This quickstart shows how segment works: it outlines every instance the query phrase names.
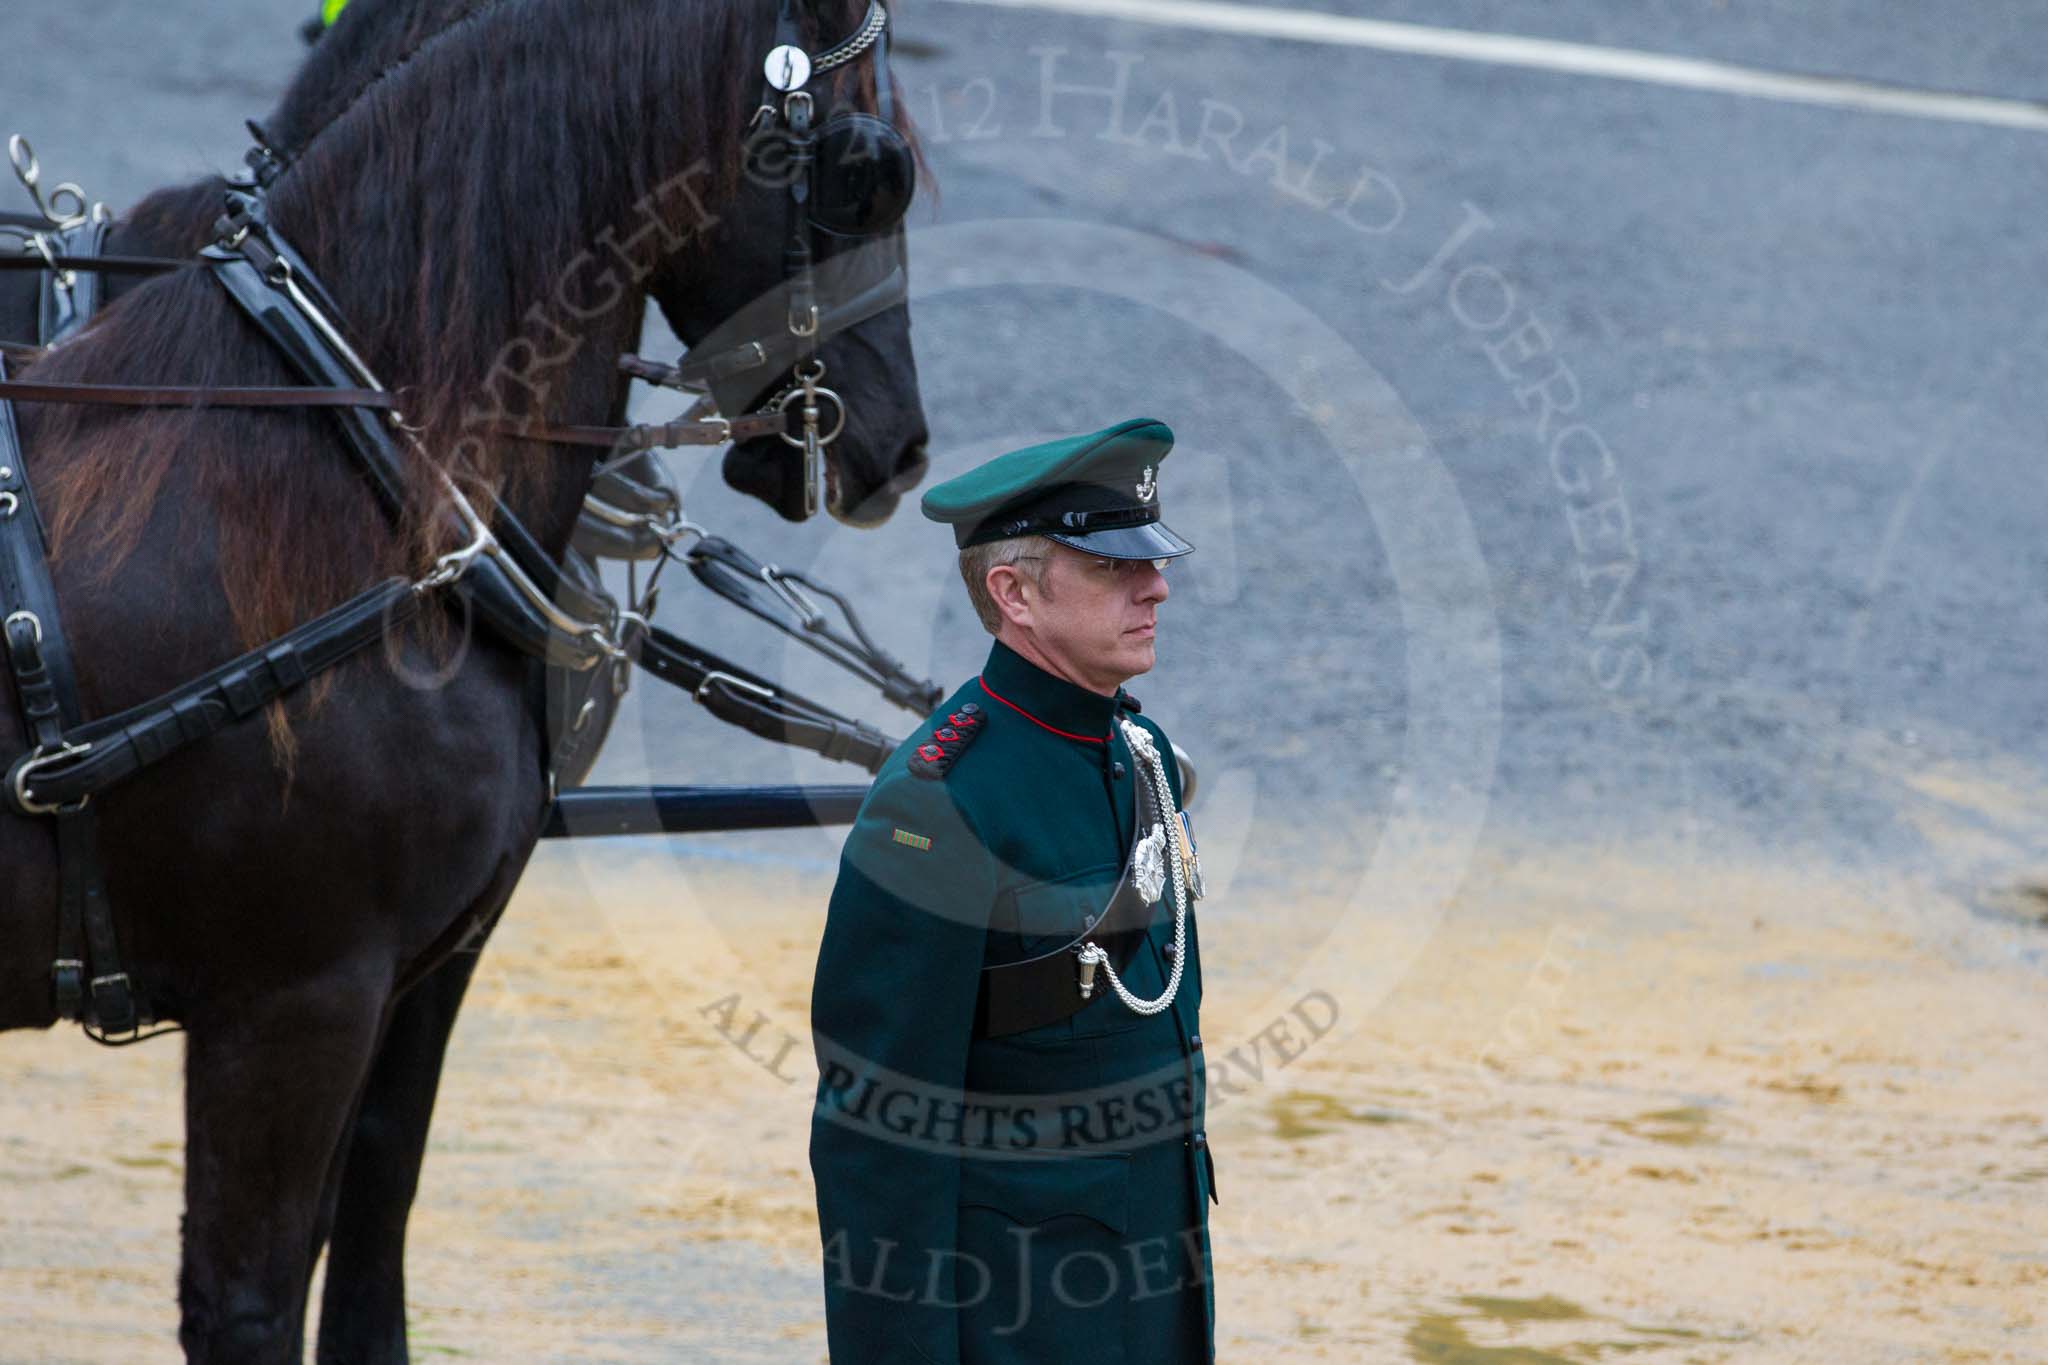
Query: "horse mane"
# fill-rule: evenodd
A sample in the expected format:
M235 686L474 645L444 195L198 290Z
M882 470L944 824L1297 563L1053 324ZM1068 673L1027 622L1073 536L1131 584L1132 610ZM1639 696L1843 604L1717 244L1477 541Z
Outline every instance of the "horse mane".
M270 147L289 157L360 95L370 81L381 76L453 22L496 0L355 0L303 60L274 111L257 126ZM188 182L156 189L124 211L115 227L117 252L171 256L191 256L211 240L212 226L223 210L227 179L212 173ZM133 277L113 276L107 281L108 301L131 292L137 282Z
M469 414L495 406L510 418L602 412L616 381L603 334L543 393L494 381L503 353L549 306L567 259L608 229L624 240L638 224L634 208L692 164L705 172L688 186L712 212L738 189L741 147L775 17L763 0L482 0L360 87L309 133L268 196L270 220L319 273L372 368L404 401L421 438L406 477L413 505L399 536L390 538L325 414L306 412L121 413L93 407L45 407L30 414L35 446L61 450L41 479L54 556L80 555L104 581L138 545L168 487L191 485L211 517L180 507L185 543L212 555L243 647L253 646L361 588L373 572L415 572L439 546L442 468L478 495L497 490L516 508L554 455L545 445L479 438ZM40 380L213 386L294 384L284 361L201 270L154 279L35 367ZM856 24L867 0L829 0L811 7L819 36L833 42ZM873 98L866 70L845 83L833 98ZM639 249L632 269L654 270L658 250Z
M353 103L368 86L449 27L499 0L353 0L310 50L275 109L260 126L268 144L288 159L295 158L309 140Z

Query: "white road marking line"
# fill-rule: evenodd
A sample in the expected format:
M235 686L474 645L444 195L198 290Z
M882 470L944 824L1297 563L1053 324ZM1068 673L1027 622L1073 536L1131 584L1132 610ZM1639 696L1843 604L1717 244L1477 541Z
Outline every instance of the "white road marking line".
M1929 119L2048 132L2048 102L1933 92L1846 78L1789 74L1721 62L1626 49L1209 0L949 0L958 4L1056 11L1165 26L1344 46L1622 80L1700 91Z

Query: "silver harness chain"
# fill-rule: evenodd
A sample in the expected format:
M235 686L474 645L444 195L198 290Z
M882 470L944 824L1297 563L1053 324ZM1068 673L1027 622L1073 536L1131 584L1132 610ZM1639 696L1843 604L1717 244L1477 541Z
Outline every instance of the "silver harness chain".
M1141 1000L1128 990L1107 958L1107 953L1092 941L1084 943L1079 955L1084 977L1095 967L1105 973L1115 994L1130 1010L1141 1015L1154 1015L1168 1008L1176 997L1186 959L1187 875L1183 864L1181 842L1167 826L1178 822L1162 759L1148 732L1125 717L1119 717L1119 726L1145 780L1151 781L1159 810L1166 813L1159 829L1164 832L1174 909L1174 953L1170 976L1162 994L1151 1000Z

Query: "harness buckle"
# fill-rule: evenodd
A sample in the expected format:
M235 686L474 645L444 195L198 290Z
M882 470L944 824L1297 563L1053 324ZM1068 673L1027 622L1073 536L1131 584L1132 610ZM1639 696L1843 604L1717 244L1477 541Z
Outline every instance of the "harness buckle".
M761 578L796 611L804 628L814 632L824 625L824 616L818 605L801 592L778 566L766 563L761 570Z
M420 595L455 582L463 577L477 558L495 548L495 540L489 528L479 523L477 536L464 547L441 555L427 574L413 584L414 593Z
M69 806L56 802L42 802L35 799L28 788L29 781L33 774L47 766L83 756L91 751L92 744L66 741L53 751L46 751L41 747L17 764L10 780L11 791L16 807L26 814L55 814L62 811L83 809L90 799L88 794Z
M694 536L699 541L710 537L710 531L705 527L682 517L663 524L655 529L667 546L672 547L683 539Z
M702 704L705 700L705 694L716 682L738 690L751 693L764 699L772 701L776 696L774 691L722 670L714 670L707 673L694 692L694 699Z
M84 996L84 962L77 959L58 959L52 963L53 998L58 1017L68 1020L81 1019Z
M90 985L91 1014L94 1023L102 1033L110 1035L135 1032L141 1027L135 1011L130 977L124 972L92 978Z

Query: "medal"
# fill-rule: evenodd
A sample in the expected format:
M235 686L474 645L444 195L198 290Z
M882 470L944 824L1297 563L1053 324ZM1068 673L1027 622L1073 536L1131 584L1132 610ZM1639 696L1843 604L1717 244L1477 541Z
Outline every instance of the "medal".
M1192 820L1187 811L1183 810L1178 813L1179 830L1187 890L1190 897L1198 900L1206 897L1198 851L1192 831Z
M1164 888L1167 874L1166 859L1166 833L1164 825L1155 825L1137 844L1133 851L1134 882L1143 900L1148 903L1156 902Z

